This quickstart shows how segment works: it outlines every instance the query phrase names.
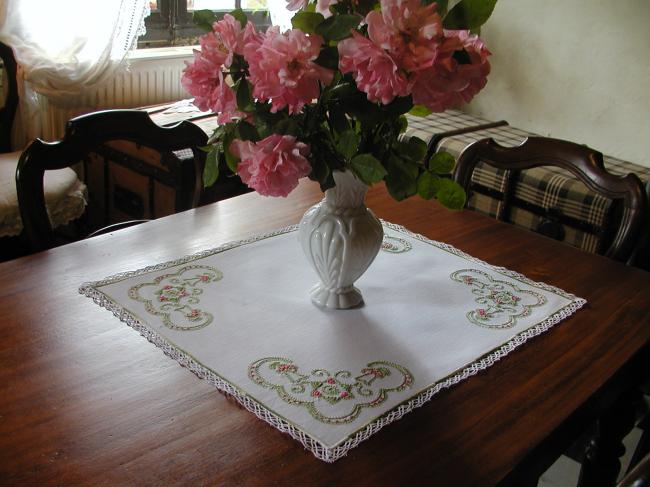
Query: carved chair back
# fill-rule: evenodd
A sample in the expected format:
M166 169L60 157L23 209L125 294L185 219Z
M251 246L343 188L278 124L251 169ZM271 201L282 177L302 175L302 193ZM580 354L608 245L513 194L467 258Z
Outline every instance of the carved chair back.
M632 174L622 177L611 175L604 167L602 154L586 146L563 140L541 137L529 137L521 145L514 147L503 147L491 139L482 139L468 146L459 157L454 172L454 179L469 193L471 189L471 180L473 172L479 162L488 164L504 170L517 171L543 166L556 166L568 171L589 188L605 197L622 203L622 213L619 224L611 243L602 253L607 256L620 261L627 261L642 233L646 218L647 204L642 183L636 175ZM499 213L500 219L507 221L507 211Z

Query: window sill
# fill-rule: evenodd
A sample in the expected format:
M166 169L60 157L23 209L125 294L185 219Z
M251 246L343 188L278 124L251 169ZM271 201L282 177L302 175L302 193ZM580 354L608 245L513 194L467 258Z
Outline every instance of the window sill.
M128 56L128 60L155 60L164 59L187 58L193 57L192 56L193 49L197 49L200 47L198 46L176 46L155 48L139 49L130 52Z

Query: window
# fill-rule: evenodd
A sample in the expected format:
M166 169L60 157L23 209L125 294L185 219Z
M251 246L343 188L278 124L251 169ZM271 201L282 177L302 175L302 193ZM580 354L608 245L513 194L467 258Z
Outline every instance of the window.
M192 21L192 14L194 10L211 9L220 17L237 8L242 8L258 29L265 30L270 23L267 6L267 0L150 0L151 15L145 19L147 31L146 35L141 37L138 42L139 48L181 45L193 45L198 43L197 38L205 32L201 29L196 27Z

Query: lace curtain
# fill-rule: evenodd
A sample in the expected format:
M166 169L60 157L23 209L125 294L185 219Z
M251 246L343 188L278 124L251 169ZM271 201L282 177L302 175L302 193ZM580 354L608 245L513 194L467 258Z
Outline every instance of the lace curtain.
M40 135L40 128L36 114L39 96L46 96L49 103L58 106L73 107L80 95L104 82L122 65L127 54L136 44L138 36L144 34L144 18L150 13L148 0L103 0L99 1L77 0L6 0L0 3L0 40L12 47L19 66L20 105L19 118L14 124L23 126L26 142Z

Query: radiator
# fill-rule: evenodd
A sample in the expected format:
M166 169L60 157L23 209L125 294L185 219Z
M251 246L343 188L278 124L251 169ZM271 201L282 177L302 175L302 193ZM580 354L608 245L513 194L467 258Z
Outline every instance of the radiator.
M130 61L128 69L115 75L113 79L106 83L101 87L83 95L75 108L63 108L52 105L45 99L41 97L41 117L42 137L46 140L57 140L62 137L68 120L78 115L98 110L114 108L132 108L178 100L190 97L181 86L182 72L185 66L184 61L192 58L191 49L163 48L139 51Z

